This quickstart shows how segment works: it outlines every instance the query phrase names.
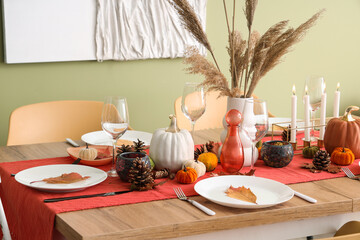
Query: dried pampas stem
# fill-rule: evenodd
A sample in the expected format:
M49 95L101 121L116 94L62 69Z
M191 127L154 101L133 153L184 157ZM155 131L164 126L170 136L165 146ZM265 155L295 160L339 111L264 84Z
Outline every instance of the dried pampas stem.
M193 36L196 40L200 43L210 52L217 67L220 72L220 69L217 62L210 44L207 37L206 33L204 31L200 21L197 16L192 6L185 0L168 0L170 3L175 9L180 17L180 19L183 25Z
M247 22L248 34L247 40L244 40L239 32L235 30L235 0L233 2L232 30L230 26L226 3L226 0L223 0L226 21L229 37L228 36L229 45L227 49L230 59L231 89L225 77L220 70L212 49L205 33L198 18L193 9L186 0L168 0L177 12L183 25L194 37L202 45L210 52L215 64L210 63L204 56L201 56L196 48L189 48L186 53L185 63L191 65L186 70L192 74L201 74L205 76L205 80L200 84L210 91L220 91L219 96L240 97L251 97L259 81L263 77L279 63L284 55L289 52L293 45L302 40L308 30L313 26L324 11L322 10L315 14L307 21L295 29L287 27L288 21L282 21L272 26L260 37L259 33L252 30L255 12L257 6L258 0L245 0L245 7L244 11Z

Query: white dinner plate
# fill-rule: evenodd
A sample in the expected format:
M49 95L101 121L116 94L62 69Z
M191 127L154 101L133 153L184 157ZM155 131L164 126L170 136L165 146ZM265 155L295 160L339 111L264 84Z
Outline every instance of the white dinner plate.
M112 146L112 141L109 135L108 135L103 131L94 131L96 132L92 132L82 135L81 140L89 144L96 145L105 145ZM152 139L152 134L147 132L137 131L131 130L127 130L124 134L120 139L121 140L137 141L137 139L139 139L144 142L145 145L150 145L151 137Z
M212 177L202 180L195 184L194 188L197 193L207 199L218 204L225 206L237 208L264 208L276 205L290 200L294 196L294 191L289 187L279 182L269 179L252 176L242 176L238 175L236 176L224 176ZM250 189L257 197L257 204L244 201L228 197L225 193L230 186L237 187L241 187L243 186Z
M102 170L92 167L80 165L68 164L56 164L54 165L48 165L35 167L27 169L21 171L15 175L15 180L23 185L43 191L52 192L70 192L79 191L89 187L93 186L102 182L107 178L107 174ZM83 176L89 176L90 178L77 182L68 184L50 184L42 181L29 184L33 181L38 181L44 179L44 178L57 177L65 173L70 173L72 172L76 172Z
M281 127L288 127L290 125L291 119L289 118L288 118L273 117L269 118L269 124L268 133L266 134L271 135L272 133L272 124L277 124L275 125L282 126L280 127L275 126L274 125L274 130L273 134L276 135L281 135L283 131L283 129ZM303 131L305 130L300 128L303 127L304 127L304 122L298 122L297 121L298 127L298 131ZM299 119L297 120L299 121Z

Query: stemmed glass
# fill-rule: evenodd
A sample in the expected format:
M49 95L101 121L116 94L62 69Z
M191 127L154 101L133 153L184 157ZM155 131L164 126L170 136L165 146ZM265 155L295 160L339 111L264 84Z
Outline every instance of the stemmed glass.
M266 101L261 99L247 99L245 102L245 108L244 106L243 116L251 116L253 117L251 121L250 122L252 123L253 127L245 129L243 128L244 131L251 141L252 143L251 169L252 173L254 169L254 150L256 143L262 139L266 134L268 130L269 123L268 122L268 114Z
M117 140L125 133L128 128L129 124L129 119L127 103L126 98L122 97L114 96L109 96L105 98L105 99L102 111L101 122L102 128L104 132L112 138L113 148L113 160L111 169L107 173L109 177L118 177L115 167L115 153Z
M190 82L186 82L184 86L181 104L181 107L182 111L186 117L190 120L192 127L192 136L194 140L194 130L196 121L203 115L205 111L206 105L205 95L203 87L198 87L199 83Z
M324 78L321 76L311 76L305 80L305 90L307 85L307 94L309 95L310 103L311 114L310 117L313 124L314 125L316 111L320 108L321 102L321 97L323 93L325 85ZM311 134L311 141L315 140L314 133L314 127L313 130ZM304 94L305 96L305 91Z

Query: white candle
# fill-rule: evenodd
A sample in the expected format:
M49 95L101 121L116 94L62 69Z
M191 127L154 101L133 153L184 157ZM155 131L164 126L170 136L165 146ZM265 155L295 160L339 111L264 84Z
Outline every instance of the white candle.
M303 98L304 104L304 112L305 130L304 128L305 136L305 141L309 141L311 140L310 135L310 99L308 93L308 88L306 84L305 89L305 94Z
M340 99L340 90L339 92L340 83L337 83L337 88L335 92L334 100L333 113L333 117L339 117L339 113Z
M326 97L327 99L326 90L326 86L324 82L323 87L323 93L321 97L321 105L320 122L320 130L319 139L322 140L324 139L325 128L326 114Z
M291 134L291 138L290 142L292 143L296 143L296 128L297 110L297 98L296 94L295 85L293 85L292 93L291 104L291 129L292 127Z

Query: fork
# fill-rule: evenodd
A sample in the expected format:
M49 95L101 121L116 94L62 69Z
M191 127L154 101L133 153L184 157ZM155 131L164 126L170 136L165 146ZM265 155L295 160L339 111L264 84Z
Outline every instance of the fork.
M343 167L342 170L347 176L349 178L355 180L360 180L360 178L354 175L349 168L345 167Z
M180 187L176 188L173 188L173 189L175 193L178 198L178 199L189 202L193 205L201 210L207 214L213 216L211 215L215 215L216 213L208 208L193 200L187 198L183 191Z

